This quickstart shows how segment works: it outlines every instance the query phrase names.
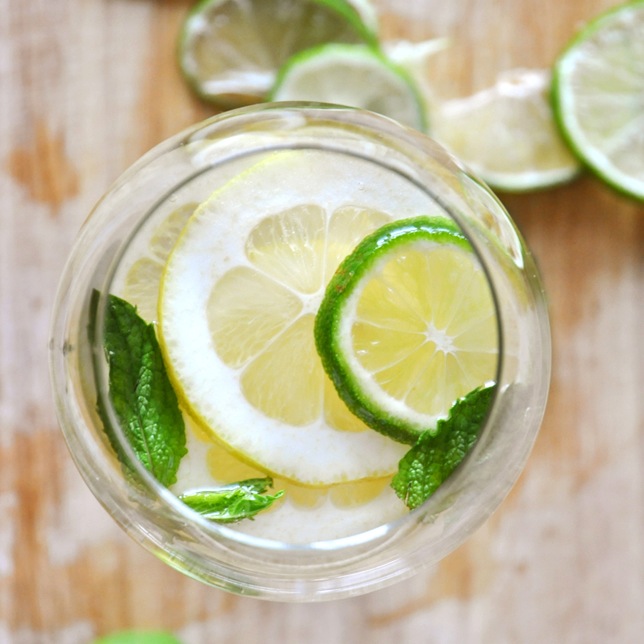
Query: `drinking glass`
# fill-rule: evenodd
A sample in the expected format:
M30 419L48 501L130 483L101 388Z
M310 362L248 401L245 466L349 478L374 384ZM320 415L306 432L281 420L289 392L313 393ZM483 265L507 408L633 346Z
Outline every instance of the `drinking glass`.
M108 513L140 544L179 571L215 587L260 598L291 601L334 599L365 593L402 580L445 557L478 528L502 502L524 466L542 419L549 385L551 351L546 301L534 260L506 210L486 185L432 139L383 117L360 110L315 104L267 104L221 114L178 134L147 153L118 179L85 221L60 281L51 328L50 364L57 414L72 457L89 488ZM121 450L131 465L126 471L110 446L97 410L97 400L109 407L105 355L96 336L107 294L114 291L119 269L148 227L183 205L200 203L239 172L273 152L324 151L338 168L374 168L400 188L401 204L407 191L419 195L432 210L452 219L467 236L487 278L496 309L499 345L495 396L477 442L457 469L423 505L382 524L344 536L293 543L208 520L189 509L140 464L125 440Z

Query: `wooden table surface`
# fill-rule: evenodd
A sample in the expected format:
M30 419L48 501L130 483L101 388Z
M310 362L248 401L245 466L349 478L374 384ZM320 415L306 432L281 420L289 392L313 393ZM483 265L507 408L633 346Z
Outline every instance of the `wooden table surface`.
M214 112L188 92L173 63L177 30L191 0L0 0L0 644L87 643L97 636L125 628L158 628L173 631L187 644L273 642L318 644L349 643L628 643L644 642L644 428L643 423L644 207L619 196L588 175L565 187L528 195L501 196L537 256L550 299L554 349L553 379L545 422L524 473L500 510L465 544L435 568L411 580L360 598L313 605L287 605L237 597L202 585L171 570L125 536L90 495L71 462L55 420L47 369L48 324L55 287L75 234L93 204L124 169L150 147L180 129ZM453 47L435 59L431 79L440 96L461 96L490 84L499 72L516 67L546 68L582 22L615 2L597 0L378 0L383 36L417 39L450 35Z

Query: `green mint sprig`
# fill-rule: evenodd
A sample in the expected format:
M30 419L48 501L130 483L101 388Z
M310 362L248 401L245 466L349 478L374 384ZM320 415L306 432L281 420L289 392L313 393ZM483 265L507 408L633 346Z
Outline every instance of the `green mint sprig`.
M184 421L178 403L177 397L167 375L153 325L146 322L138 315L134 306L113 295L109 295L106 306L103 341L105 353L109 367L109 399L127 440L141 463L165 486L174 484L181 459L187 453ZM113 430L108 430L108 438L123 461L123 451ZM111 425L106 422L106 430Z
M261 478L249 479L213 490L204 490L180 495L179 499L195 511L209 519L224 523L233 523L245 518L252 518L259 512L267 508L275 501L283 496L285 491L281 490L272 495L264 494L273 483L272 478Z
M185 425L176 394L169 379L153 324L148 323L139 316L134 306L117 296L109 294L107 300L103 336L103 346L109 369L109 399L126 439L140 462L159 482L168 487L176 482L181 459L187 454ZM270 478L248 480L211 490L205 490L179 497L185 504L211 520L225 523L253 517L283 495L283 490L271 495L263 495L273 482ZM124 467L131 471L126 454L111 423L105 407L106 401L99 397L98 408L108 439ZM94 336L98 292L92 297L90 335Z
M400 461L398 471L390 484L400 499L412 510L425 502L452 473L465 457L477 439L483 422L486 418L495 388L495 384L481 388L477 388L456 402L452 407L447 418L438 422L436 428L422 433L415 444Z

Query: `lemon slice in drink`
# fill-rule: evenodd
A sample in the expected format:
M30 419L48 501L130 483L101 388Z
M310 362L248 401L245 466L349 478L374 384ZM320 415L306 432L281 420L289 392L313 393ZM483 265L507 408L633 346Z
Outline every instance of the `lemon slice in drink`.
M370 13L358 10L347 0L201 0L185 18L179 41L179 63L184 76L199 95L224 107L231 107L263 101L274 82L277 69L293 54L304 49L326 42L367 42L375 44L376 37L372 28L364 22L363 16L370 18Z
M315 338L324 365L342 398L353 412L371 427L400 441L414 443L422 431L434 429L438 418L445 417L455 401L496 376L498 353L498 336L494 302L484 273L468 241L449 219L420 217L388 224L364 239L343 262L329 284L316 319Z
M169 372L183 406L203 428L241 458L276 476L314 486L388 475L395 471L405 447L371 430L349 412L325 374L314 343L313 322L327 283L337 266L362 238L396 216L407 217L436 208L426 194L397 175L368 161L327 152L307 150L276 153L236 177L212 195L189 220L166 263L160 291L159 316L160 342Z
M401 123L420 130L426 130L426 110L421 93L412 77L401 67L392 62L381 53L366 45L337 44L333 43L313 48L299 53L290 58L278 72L276 83L269 96L273 101L313 101L340 104L369 110L392 118Z
M636 0L612 9L596 18L581 31L561 55L555 65L553 83L555 112L563 134L580 159L600 178L618 190L640 200L644 200L644 1Z
M520 192L549 187L569 181L579 173L580 165L559 133L549 101L550 73L542 70L513 70L502 75L494 86L466 98L449 100L437 105L432 124L432 136L462 160L479 176L494 188L510 192Z

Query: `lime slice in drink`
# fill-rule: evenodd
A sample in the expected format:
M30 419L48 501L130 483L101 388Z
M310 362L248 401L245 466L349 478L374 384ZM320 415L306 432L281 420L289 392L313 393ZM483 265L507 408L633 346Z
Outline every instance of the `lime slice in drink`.
M274 82L277 69L294 53L322 43L331 42L366 42L375 44L376 37L372 27L366 24L362 17L372 15L367 12L360 12L349 0L201 0L185 18L179 41L179 64L187 80L200 96L223 107L231 107L258 102L264 99Z
M410 75L402 68L371 47L364 45L340 44L331 43L319 46L299 53L290 58L278 72L276 83L269 96L273 101L292 101L303 100L338 104L365 109L385 115L411 127L421 130L426 129L426 110L421 93Z
M442 217L419 217L387 224L363 240L343 262L330 282L316 318L315 331L316 344L325 368L348 407L369 426L399 441L414 443L422 431L434 429L438 418L445 417L456 400L486 382L495 379L498 355L498 336L494 302L484 273L468 241L449 220Z
M326 376L315 347L314 320L326 286L338 265L364 237L396 216L407 217L433 208L428 196L397 175L365 160L311 150L274 153L227 183L199 207L184 228L165 265L160 291L159 314L160 342L168 370L183 408L211 435L239 457L276 477L318 486L393 474L405 447L368 428L349 411Z
M514 70L501 76L494 86L466 98L446 101L438 107L432 122L432 136L468 165L474 172L494 188L510 192L528 191L547 187L568 181L578 174L580 165L563 140L557 128L549 101L550 76L548 72L537 70Z
M563 134L580 159L599 177L614 188L639 200L644 200L644 0L636 0L612 9L593 20L575 37L556 62L553 79L553 90L555 113Z

